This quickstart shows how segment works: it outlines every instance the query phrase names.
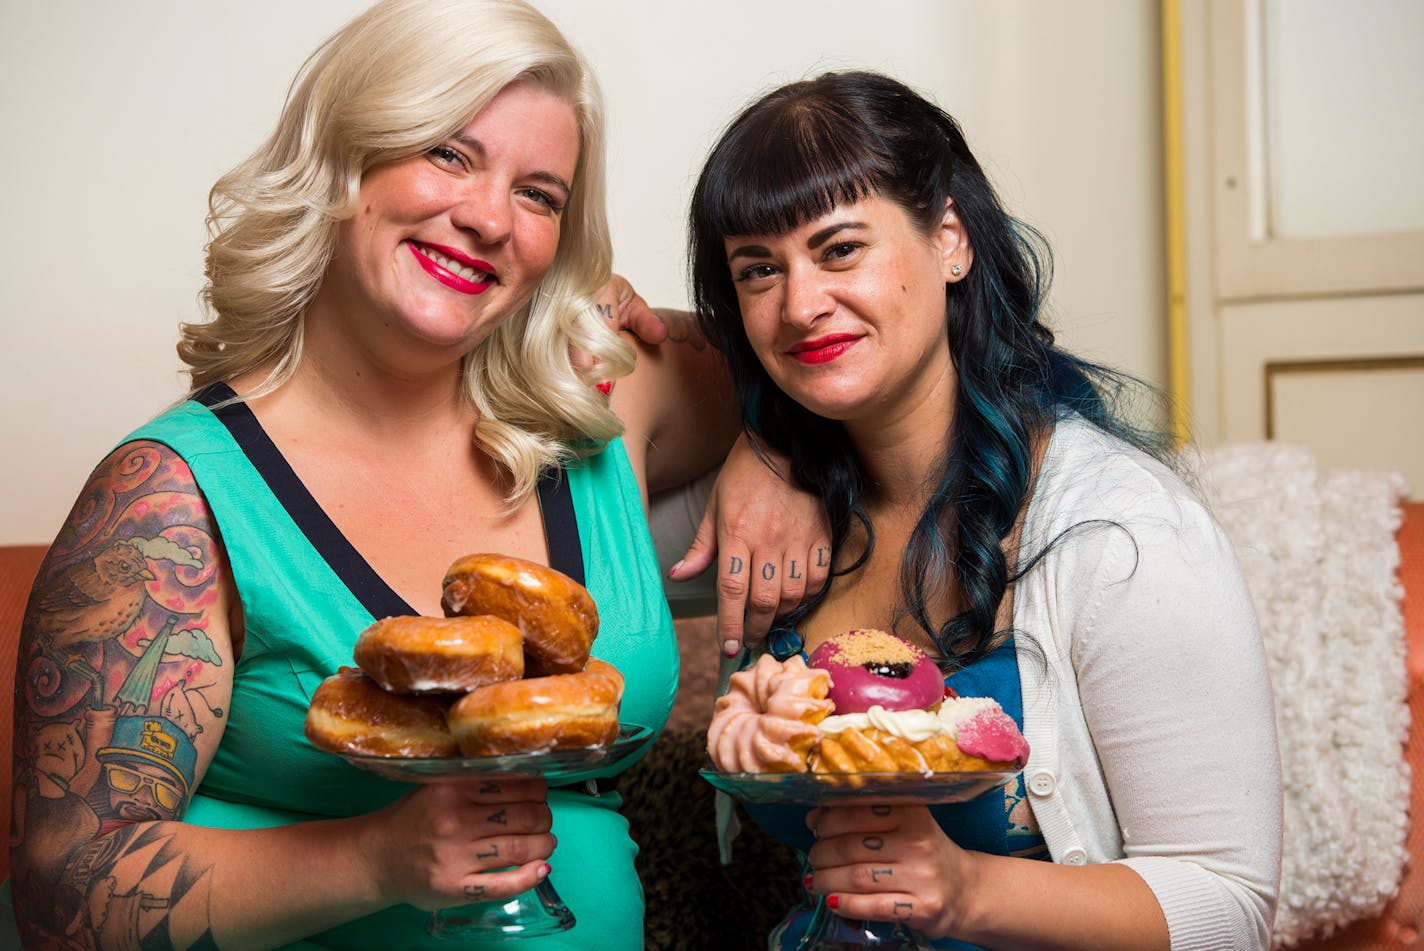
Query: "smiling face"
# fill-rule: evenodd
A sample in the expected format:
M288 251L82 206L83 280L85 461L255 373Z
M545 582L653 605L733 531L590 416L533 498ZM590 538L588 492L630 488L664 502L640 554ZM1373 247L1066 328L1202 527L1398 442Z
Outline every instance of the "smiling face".
M553 262L579 156L580 134L574 108L565 100L533 83L520 81L506 87L464 127L424 154L373 167L362 177L357 214L341 224L336 254L310 315L338 314L343 332L370 338L370 347L385 349L397 337L463 355L529 300Z
M896 203L875 195L852 204L844 204L783 234L726 238L724 244L748 341L771 378L787 395L818 415L847 422L884 423L889 416L911 414L920 406L948 406L953 377L945 315L945 283L961 279L973 257L961 226L950 205L940 226L926 236Z

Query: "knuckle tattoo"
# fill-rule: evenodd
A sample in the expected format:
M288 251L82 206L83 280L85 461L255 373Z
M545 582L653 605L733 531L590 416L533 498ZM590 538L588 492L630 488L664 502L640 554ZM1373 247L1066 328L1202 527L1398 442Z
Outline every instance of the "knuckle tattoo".
M884 848L885 843L883 837L871 835L873 836L866 836L862 841L863 846L867 849L873 851L878 851Z

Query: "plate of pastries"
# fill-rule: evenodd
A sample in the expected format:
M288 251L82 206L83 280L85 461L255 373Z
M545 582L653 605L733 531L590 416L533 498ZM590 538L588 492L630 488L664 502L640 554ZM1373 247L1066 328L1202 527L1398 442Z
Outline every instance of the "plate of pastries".
M543 775L551 781L571 782L612 766L641 749L653 736L652 729L618 721L624 681L617 668L590 655L599 624L594 600L582 585L552 568L507 555L481 553L465 556L451 565L442 582L443 617L406 616L379 619L359 634L353 649L354 666L343 666L314 690L305 721L305 735L314 746L388 778L415 781L482 773Z
M861 804L873 802L944 803L966 801L998 787L1017 775L1027 763L1029 748L1017 724L992 697L962 697L945 685L940 669L921 649L896 635L873 629L854 629L828 638L807 657L797 654L783 661L765 653L752 665L732 675L727 693L718 698L708 732L708 753L713 767L700 773L712 786L750 803L832 805L840 795Z

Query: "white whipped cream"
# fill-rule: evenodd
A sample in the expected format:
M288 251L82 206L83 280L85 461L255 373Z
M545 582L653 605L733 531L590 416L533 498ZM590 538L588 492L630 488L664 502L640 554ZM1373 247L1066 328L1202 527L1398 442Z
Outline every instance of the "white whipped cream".
M999 705L991 698L946 698L937 713L925 710L890 711L876 704L866 712L828 716L817 725L824 733L837 734L847 729L859 729L874 728L902 738L911 743L918 743L933 736L947 733L952 737L957 736L960 725L967 722L986 709L998 709Z

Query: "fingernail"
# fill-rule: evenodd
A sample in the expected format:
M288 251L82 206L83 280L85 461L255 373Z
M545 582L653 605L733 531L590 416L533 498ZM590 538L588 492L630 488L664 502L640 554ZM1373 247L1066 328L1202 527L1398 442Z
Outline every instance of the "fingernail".
M542 863L536 874L537 879L542 881L544 879L551 873L551 866L547 863Z
M684 563L684 560L680 560L669 568L666 574L666 577L671 578L681 569Z
M830 909L834 910L839 907L839 896L831 895L826 900L827 905Z
M809 891L812 886L813 874L809 873L803 878L804 887Z
M738 640L728 639L723 642L722 648L724 655L729 658L737 656L741 647Z
M614 385L614 381L606 381L596 385L596 388L605 395L610 395Z

